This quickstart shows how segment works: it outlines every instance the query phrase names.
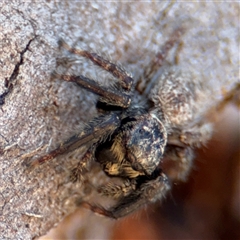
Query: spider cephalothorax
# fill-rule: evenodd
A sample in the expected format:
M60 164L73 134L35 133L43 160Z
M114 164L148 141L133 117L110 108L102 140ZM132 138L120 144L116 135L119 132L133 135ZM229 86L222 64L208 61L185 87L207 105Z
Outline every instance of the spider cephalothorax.
M123 177L134 178L140 175L150 175L156 169L163 154L167 138L166 131L161 123L154 115L148 114L144 114L139 116L134 115L123 118L120 126L115 133L111 137L112 141L107 141L101 145L101 147L97 148L96 155L97 159L104 167L106 173L112 176L119 176Z
M48 154L32 162L32 166L50 160L61 154L74 150L84 145L88 149L79 163L73 170L71 176L72 181L81 180L89 162L94 160L100 164L104 172L110 177L117 177L122 179L122 184L109 183L105 186L99 186L98 190L102 194L116 199L116 205L108 209L85 202L84 205L93 211L112 218L117 218L127 215L145 204L161 199L170 188L170 180L185 180L192 163L193 155L191 147L207 141L211 129L208 124L203 124L200 119L195 116L195 101L197 101L197 84L192 82L191 78L177 70L166 71L159 78L154 77L171 47L177 42L182 30L177 28L156 56L143 73L140 79L135 82L130 74L115 64L94 53L69 47L63 40L59 44L70 52L88 59L103 69L109 72L120 81L108 88L100 85L95 81L83 76L62 75L55 72L53 76L66 81L73 82L85 89L99 95L97 106L105 112L94 119L82 130ZM172 161L174 165L169 172L169 177L161 170L161 164L164 159ZM135 95L144 98L144 105L134 100ZM152 86L152 90L143 85L144 81ZM189 127L189 122L194 123Z

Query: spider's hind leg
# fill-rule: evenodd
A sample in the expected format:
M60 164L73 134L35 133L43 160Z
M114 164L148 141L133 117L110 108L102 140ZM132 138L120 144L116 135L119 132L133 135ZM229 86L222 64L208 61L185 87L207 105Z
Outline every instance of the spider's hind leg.
M103 69L109 72L115 77L121 81L119 82L122 88L126 91L130 91L133 83L133 79L129 73L128 73L123 69L117 65L102 57L95 53L90 52L85 50L73 48L69 46L66 42L61 39L59 41L59 46L62 47L63 47L71 53L84 57L88 59Z
M78 85L87 90L99 96L100 96L100 101L103 102L107 103L107 104L124 108L130 107L129 106L131 102L131 98L130 94L122 92L117 91L115 88L109 88L102 86L97 82L82 75L77 76L58 74L57 72L53 72L53 76L70 82L74 82Z
M96 65L107 71L119 80L116 84L110 87L106 87L102 86L97 82L84 76L80 75L79 76L61 75L54 72L53 75L66 81L74 82L78 85L87 90L94 93L100 97L99 101L107 104L108 105L115 106L123 108L128 108L131 102L131 92L133 84L133 79L130 74L125 71L124 69L104 58L95 53L90 52L85 50L73 48L68 45L67 43L62 40L59 40L59 46L64 48L71 53L78 55L90 60Z
M178 43L177 53L181 48L182 44L180 40L181 37L184 33L184 29L180 27L177 27L172 33L169 38L163 45L158 52L145 69L143 73L137 81L135 88L140 94L143 94L148 95L151 88L152 81L154 78L159 69L163 66L166 59L170 50L174 47L174 45Z

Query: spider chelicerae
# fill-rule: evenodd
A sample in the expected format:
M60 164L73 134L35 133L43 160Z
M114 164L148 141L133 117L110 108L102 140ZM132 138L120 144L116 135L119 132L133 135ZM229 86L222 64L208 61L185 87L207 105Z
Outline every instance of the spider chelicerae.
M73 82L85 89L98 95L99 99L96 106L104 112L99 116L90 121L87 126L46 155L33 161L30 165L39 165L60 155L86 145L87 150L78 164L71 172L71 181L83 181L85 172L89 167L89 163L94 160L100 164L103 170L110 178L117 177L123 180L120 184L112 183L98 187L99 192L116 200L116 204L108 209L86 202L83 205L95 212L111 218L120 218L134 211L145 204L155 202L165 196L171 186L171 182L177 180L185 180L191 168L194 155L193 148L206 142L209 138L211 131L211 126L196 115L197 110L195 104L198 98L197 93L201 85L191 80L191 76L176 67L170 67L158 74L170 49L180 44L179 39L184 29L177 28L172 34L136 82L133 80L132 76L119 66L94 53L87 51L70 47L62 40L58 41L61 46L71 53L78 55L89 60L114 76L118 81L109 87L104 87L97 82L84 76L63 75L54 72L54 76L69 82ZM163 162L171 162L167 175L162 169Z

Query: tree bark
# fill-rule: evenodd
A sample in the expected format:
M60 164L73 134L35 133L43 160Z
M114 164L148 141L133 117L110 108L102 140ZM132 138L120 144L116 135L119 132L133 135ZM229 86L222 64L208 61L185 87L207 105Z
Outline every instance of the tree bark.
M170 53L168 64L177 64L184 68L194 72L208 91L204 93L213 107L222 97L222 91L231 89L239 79L238 73L239 69L238 57L239 47L239 3L176 3L160 2L150 3L138 2L98 3L94 2L82 3L76 1L42 2L1 1L0 6L0 150L0 231L1 239L33 239L43 235L66 216L77 209L76 202L84 197L93 198L94 194L89 194L88 186L80 186L69 182L68 177L70 170L82 156L85 150L81 149L70 154L62 156L33 170L28 168L23 164L26 159L42 155L73 134L97 114L94 105L95 96L69 83L51 78L51 74L59 62L66 60L64 53L58 49L57 41L61 37L70 44L75 44L105 55L110 55L112 60L123 65L136 76L140 75L143 68L157 52L175 28L181 26L185 27L185 34L181 37L182 46L176 63ZM79 227L83 229L82 238L108 238L105 232L98 232L99 224L106 230L111 228L112 221L99 222L99 217L91 214L87 210L81 209ZM103 83L105 79L95 66L88 65L82 59L76 68L72 68L75 74L89 75ZM88 178L95 184L103 177L101 171L97 170L88 174Z

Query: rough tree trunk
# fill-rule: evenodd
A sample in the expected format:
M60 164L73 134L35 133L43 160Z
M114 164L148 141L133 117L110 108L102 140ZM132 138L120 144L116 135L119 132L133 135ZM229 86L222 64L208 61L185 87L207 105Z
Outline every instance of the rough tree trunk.
M72 84L50 78L50 74L56 67L57 58L64 56L56 44L60 36L70 44L78 44L111 57L111 59L122 64L136 76L141 75L141 70L155 54L174 28L183 25L187 31L181 39L183 44L178 57L178 64L191 71L197 72L201 82L208 87L207 93L210 102L214 105L221 97L222 90L229 90L239 78L238 74L239 40L239 3L172 3L164 2L146 3L142 2L120 3L97 3L93 2L83 3L75 1L46 2L1 1L0 6L0 239L31 239L43 235L63 218L76 209L76 201L87 195L88 187L70 183L68 179L69 171L81 157L83 149L58 158L33 170L21 165L27 158L42 155L73 134L85 123L95 115L94 96ZM81 210L82 217L79 227L83 229L82 238L92 237L107 238L106 233L97 231L100 227L106 230L111 226L112 221L99 221L99 217L91 214L86 210ZM81 61L75 71L92 76L101 82L96 68ZM90 173L89 177L93 183L99 181L95 173ZM174 62L169 56L169 65Z

